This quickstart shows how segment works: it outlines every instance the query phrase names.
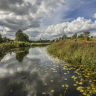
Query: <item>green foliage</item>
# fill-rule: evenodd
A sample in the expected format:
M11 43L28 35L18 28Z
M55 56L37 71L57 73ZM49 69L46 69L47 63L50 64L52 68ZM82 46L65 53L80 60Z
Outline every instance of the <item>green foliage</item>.
M0 42L1 44L3 40L2 39L2 35L0 33Z
M90 37L93 38L93 36Z
M67 37L67 39L71 39L71 37Z
M84 37L81 39L84 40Z
M15 40L18 41L29 41L29 38L27 34L21 32L23 31L19 29L16 33L15 36L16 36Z
M74 39L78 38L77 37L77 33L76 33L71 37Z
M84 37L85 37L89 36L90 32L88 31L84 31L83 33Z
M51 44L52 43L56 40L51 40Z
M77 37L80 38L82 39L84 36L85 35L81 34Z
M77 40L76 38L75 43Z
M87 71L91 72L90 73L90 78L91 76L93 79L93 76L96 80L96 74L94 74L95 71L96 73L96 59L95 61L96 56L95 52L96 50L96 46L95 42L89 42L91 43L85 42L78 43L74 42L65 42L61 43L57 43L59 44L55 43L51 44L47 49L49 54L50 53L52 55L54 55L62 60L67 62L79 68L80 69L84 70L84 72L88 73ZM92 74L93 72L93 75L91 75Z
M63 38L61 37L59 37L59 40Z
M58 38L56 41L57 42L59 42Z
M63 40L67 39L67 35L64 34L61 38Z
M87 36L86 40L89 41L91 39Z
M3 42L6 42L7 40L7 38L5 36L3 39Z

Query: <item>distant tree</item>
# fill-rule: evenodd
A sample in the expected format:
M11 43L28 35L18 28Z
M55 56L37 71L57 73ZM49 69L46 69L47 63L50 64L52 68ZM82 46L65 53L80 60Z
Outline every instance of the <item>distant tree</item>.
M67 37L67 39L71 39L71 37Z
M55 40L53 40L55 39L51 40L52 44Z
M25 41L29 41L29 38L27 34L23 33L23 37Z
M77 37L77 33L75 33L72 37L72 39L76 39Z
M29 41L29 38L27 34L21 32L23 31L19 29L16 33L15 36L16 36L15 40L18 41Z
M93 36L90 37L93 38Z
M83 33L84 37L85 37L89 36L90 32L88 31L84 31Z
M7 38L8 41L11 41L9 40L11 39Z
M0 43L2 43L3 39L2 41L2 36L0 32Z
M6 42L7 40L7 38L5 37L3 37L3 42Z
M61 40L63 40L67 39L67 35L64 34L61 38L63 39Z
M80 38L82 39L84 36L85 35L81 34L77 37Z
M59 37L59 40L63 38L61 37Z
M86 40L89 41L91 39L87 36Z

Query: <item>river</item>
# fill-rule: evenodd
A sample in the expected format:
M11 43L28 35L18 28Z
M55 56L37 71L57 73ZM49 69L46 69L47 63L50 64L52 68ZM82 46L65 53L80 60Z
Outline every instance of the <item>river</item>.
M83 82L84 78L83 79L82 75L79 70L74 68L69 64L68 64L63 61L61 61L57 58L55 58L49 55L46 51L47 46L43 47L39 47L27 48L17 48L10 51L12 53L8 53L4 56L0 62L0 96L85 96L91 96L92 91L90 86ZM91 86L93 84L94 86L94 83L90 82ZM96 96L96 94L93 94L92 96ZM90 87L89 89L87 88Z

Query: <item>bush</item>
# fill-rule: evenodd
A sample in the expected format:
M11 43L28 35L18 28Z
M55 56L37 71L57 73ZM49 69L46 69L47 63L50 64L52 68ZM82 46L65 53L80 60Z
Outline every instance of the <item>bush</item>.
M84 40L84 38L81 39Z
M25 47L25 43L18 43L19 47Z
M76 39L75 42L77 41Z
M87 42L88 41L91 39L87 36L86 40L87 38Z
M59 42L59 40L56 40L56 42Z

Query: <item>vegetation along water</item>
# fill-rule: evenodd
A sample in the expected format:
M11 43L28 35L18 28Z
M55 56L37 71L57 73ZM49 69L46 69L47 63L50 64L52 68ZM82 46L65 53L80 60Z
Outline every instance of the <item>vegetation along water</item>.
M7 41L5 40L6 38L0 38L1 42L0 47L0 55L1 59L0 64L0 96L96 96L96 59L95 61L96 53L96 38L91 37L93 38L86 36L90 33L88 31L84 32L85 38L82 34L78 36L78 39L76 33L71 37L66 37L68 36L64 35L58 39L46 42L42 41L38 42L35 42L29 41L28 36L25 34L20 30L19 29L16 33L16 37L14 41L7 39ZM19 36L23 35L22 36L22 37ZM42 45L44 46L39 46Z

